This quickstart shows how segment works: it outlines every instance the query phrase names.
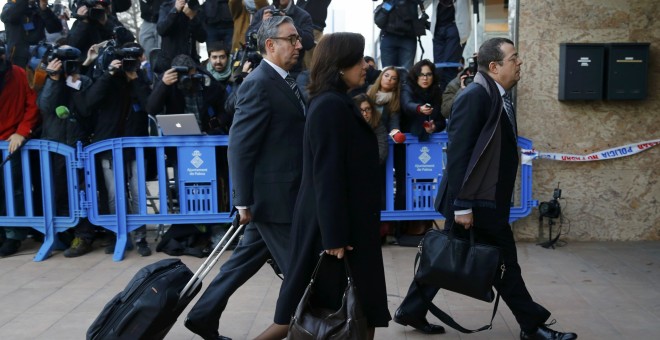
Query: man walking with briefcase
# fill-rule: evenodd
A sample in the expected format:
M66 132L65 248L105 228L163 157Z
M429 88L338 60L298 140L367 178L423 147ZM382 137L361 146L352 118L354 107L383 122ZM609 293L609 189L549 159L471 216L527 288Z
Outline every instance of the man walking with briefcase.
M545 324L551 313L533 300L525 286L517 259L515 240L509 222L510 206L519 162L517 147L517 127L515 115L509 92L520 78L520 67L522 62L512 42L504 38L493 38L483 43L479 50L478 71L474 81L455 99L447 131L449 140L447 152L447 165L436 200L436 209L446 217L446 229L451 229L459 237L469 238L469 229L473 228L475 241L500 248L500 256L506 268L501 280L496 280L494 286L513 313L521 328L520 339L539 339L570 340L578 338L575 333L563 333L552 330ZM413 282L399 309L395 312L394 321L404 325L409 325L427 334L444 333L442 326L429 324L424 317L429 309L426 300L432 301L439 288Z

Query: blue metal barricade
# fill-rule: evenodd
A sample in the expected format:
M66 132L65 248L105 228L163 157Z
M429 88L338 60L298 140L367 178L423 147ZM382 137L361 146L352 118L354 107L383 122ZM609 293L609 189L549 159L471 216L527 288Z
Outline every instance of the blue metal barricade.
M0 215L0 226L11 227L31 227L44 234L44 242L35 256L33 261L42 261L49 257L52 250L58 243L57 233L76 225L82 215L79 209L78 184L76 153L75 149L64 144L43 140L29 140L1 169L4 181L0 182L4 189L5 215ZM56 210L54 186L55 180L59 181L66 180L62 178L53 179L53 157L63 157L66 165L66 173L68 205L68 212L57 214ZM12 178L11 166L13 162L21 162L21 179ZM18 181L22 181L23 200L16 200L14 184ZM0 152L3 160L9 156L8 143L3 141L0 144ZM39 179L32 178L30 168L39 167L41 175ZM33 192L33 187L41 187L40 192ZM16 208L25 212L23 214L15 214Z
M446 146L448 141L446 132L433 134L429 141L421 142L413 135L407 134L405 143L406 157L405 169L394 169L394 144L390 140L389 153L386 165L386 186L385 195L386 209L381 214L381 221L414 220L432 220L445 218L435 210L433 205L446 163ZM532 199L532 164L523 164L521 168L519 205L513 204L510 217L511 222L531 214L531 208L539 204ZM395 184L394 171L405 171L406 210L394 210ZM532 141L523 137L518 137L519 147L527 149L532 149Z
M183 224L226 223L231 222L228 211L219 211L217 200L219 196L216 172L215 147L227 147L228 136L169 136L165 137L131 137L111 139L95 143L83 148L79 147L79 158L84 160L86 179L86 205L90 222L117 233L117 240L113 260L122 261L130 232L145 224ZM114 211L104 214L99 211L98 181L103 179L102 171L98 171L96 161L102 153L111 153L113 169L125 169L127 160L135 160L136 164L138 185L137 192L137 211L129 212L127 201L126 176L124 171L113 171L116 202ZM149 213L147 208L145 151L150 148L155 149L158 184L159 202L158 212ZM178 179L176 187L178 194L170 198L169 182L166 162L174 163L165 156L168 149L168 155L177 159L175 174ZM176 199L179 204L179 213L169 212L167 204L169 199Z
M220 173L218 166L226 167L225 153L217 151L228 146L228 136L170 136L165 137L132 137L111 139L75 149L62 144L41 140L30 140L14 157L20 157L24 199L18 201L14 196L14 185L12 181L11 160L1 170L7 214L0 216L0 226L17 227L32 227L44 234L45 242L35 257L35 261L42 261L49 256L57 240L56 233L77 225L79 217L88 217L91 222L118 234L113 260L122 261L130 232L145 224L206 224L230 222L229 209L232 205L231 197L225 194L232 189L227 173ZM406 155L405 174L406 210L394 210L394 149L391 143L386 166L386 209L381 212L381 220L427 220L444 218L434 210L433 205L446 161L445 153L447 141L446 133L433 134L428 142L420 142L410 134L405 142ZM137 189L131 200L137 200L136 211L129 211L128 177L125 171L113 171L116 202L114 211L105 212L100 209L106 206L99 193L102 189L103 173L97 161L102 157L111 158L113 169L126 169L128 164L135 162ZM511 207L511 222L527 216L538 202L532 199L532 164L522 164L520 173L518 202ZM68 212L56 214L52 157L64 157L66 169ZM153 155L158 179L158 206L150 212L147 203L147 155ZM85 176L85 191L79 191L77 169L83 169ZM42 175L36 183L30 175L30 168L38 165ZM530 150L533 146L531 140L519 136L519 146ZM8 155L8 142L0 142L0 152L4 160ZM171 200L178 203L179 211L173 211L168 204ZM171 182L167 167L172 167L175 179ZM25 209L25 214L15 214L16 207ZM35 211L36 205L43 208L43 214ZM221 195L227 197L227 202L219 203ZM31 188L38 186L43 187L39 193ZM221 188L220 181L227 184Z

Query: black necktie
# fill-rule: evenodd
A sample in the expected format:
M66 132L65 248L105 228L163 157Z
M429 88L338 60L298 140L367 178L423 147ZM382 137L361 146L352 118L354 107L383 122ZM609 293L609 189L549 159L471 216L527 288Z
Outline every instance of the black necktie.
M304 113L306 114L305 110L305 106L302 95L297 85L295 80L291 75L287 75L285 79L291 89L292 89L296 96L298 98Z
M511 98L510 93L507 92L503 97L503 101L505 110L510 121L513 129L514 135L517 139L517 127L515 113L514 107L513 107Z

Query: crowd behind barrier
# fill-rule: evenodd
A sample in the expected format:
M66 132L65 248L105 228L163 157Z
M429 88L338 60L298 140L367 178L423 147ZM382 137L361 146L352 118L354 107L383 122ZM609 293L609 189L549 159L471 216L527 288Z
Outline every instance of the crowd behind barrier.
M222 179L216 172L215 149L228 146L228 135L208 136L129 137L106 140L75 149L62 144L43 140L30 140L3 166L5 195L7 214L0 217L0 226L31 227L44 235L44 242L33 260L42 261L49 257L58 241L56 234L76 225L80 217L88 217L90 222L118 234L113 260L122 261L130 232L145 224L203 224L231 222L229 207L233 206L228 193L232 184L229 178ZM444 218L432 208L445 163L447 137L445 132L434 134L428 142L419 142L413 135L408 135L405 144L407 149L406 176L406 210L394 210L394 175L392 143L386 165L385 208L381 213L381 221L414 220L432 220ZM98 192L102 173L95 162L100 152L112 152L116 168L124 168L126 158L135 156L138 172L138 197L131 198L125 185L116 185L117 201L116 212L102 212ZM522 164L519 188L511 208L511 222L526 216L537 203L532 197L532 164ZM67 165L66 178L70 211L64 214L55 212L53 181L65 180L51 177L51 160L54 154L64 157ZM22 159L24 202L15 202L11 180L10 162L17 156ZM156 199L150 198L147 188L147 168L156 167L158 193ZM127 209L129 199L138 199L139 212L131 215ZM77 169L84 169L86 188L78 188ZM114 171L115 183L127 183L125 171ZM532 149L532 141L523 137L518 137L520 148ZM0 141L0 151L4 161L8 156L8 143ZM31 178L29 168L38 166L42 175L39 179ZM20 204L25 205L25 216L16 216L13 209ZM175 180L168 172L168 167L173 167ZM172 202L178 202L178 209L172 209ZM32 189L41 186L41 193ZM149 202L156 204L149 211ZM176 163L167 157L176 158Z

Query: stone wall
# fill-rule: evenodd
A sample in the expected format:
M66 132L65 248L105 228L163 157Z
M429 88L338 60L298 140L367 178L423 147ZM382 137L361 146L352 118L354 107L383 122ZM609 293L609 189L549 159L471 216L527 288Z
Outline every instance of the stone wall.
M586 154L621 145L660 138L660 19L660 0L520 0L518 49L523 59L522 78L518 85L517 113L520 135L533 139L536 149L540 151L576 154ZM541 202L551 199L554 187L560 182L563 193L561 202L566 216L570 221L570 233L564 238L570 240L660 240L660 216L659 212L660 186L658 180L660 173L660 145L636 155L612 160L575 163L545 160L534 160L533 197ZM642 101L558 101L559 45L563 42L579 43L624 42L651 42L647 99ZM538 236L538 210L534 209L532 215L515 223L514 228L518 239L533 240Z

